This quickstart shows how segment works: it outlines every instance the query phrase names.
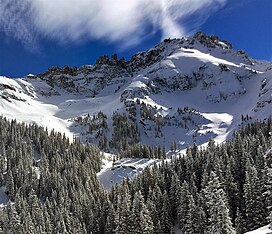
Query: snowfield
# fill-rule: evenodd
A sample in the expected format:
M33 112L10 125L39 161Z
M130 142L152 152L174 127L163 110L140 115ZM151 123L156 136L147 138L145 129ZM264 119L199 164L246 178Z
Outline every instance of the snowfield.
M58 118L58 114L60 110L58 106L44 101L39 99L39 97L34 97L24 90L34 90L34 86L22 79L11 79L4 77L0 77L0 84L6 84L13 89L0 90L0 114L9 119L15 119L19 122L25 122L30 124L34 123L40 126L46 127L50 130L58 131L65 134L71 141L73 138L73 133L69 131L69 127L70 123L67 119ZM48 85L40 83L40 87L43 86L46 88ZM13 98L16 97L16 99Z
M215 133L216 135L215 139L214 137L215 142L220 143L224 142L227 138L230 132L229 127L231 125L233 120L233 116L227 113L202 113L203 116L207 119L211 121L211 123L206 125L203 125L204 128L205 126L205 130L201 130L198 132L203 133L204 133L207 131L211 131Z
M121 182L126 178L132 178L142 172L147 167L154 165L154 164L159 162L160 160L152 160L140 158L124 158L108 165L108 167L103 168L102 171L97 174L98 178L104 188L104 189L108 190L114 185Z

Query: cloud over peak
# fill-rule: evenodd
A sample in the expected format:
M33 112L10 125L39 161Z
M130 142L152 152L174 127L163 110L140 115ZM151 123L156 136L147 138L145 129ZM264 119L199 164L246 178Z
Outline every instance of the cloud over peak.
M227 0L135 0L131 1L125 0L116 0L112 1L108 0L56 0L52 1L44 0L0 0L0 31L20 41L25 44L35 44L39 37L51 38L63 42L71 41L76 42L84 40L102 39L123 44L127 46L140 43L142 39L151 34L160 31L163 38L168 37L178 37L183 36L196 29L202 24L209 15L223 6ZM194 25L187 25L187 19L194 14Z

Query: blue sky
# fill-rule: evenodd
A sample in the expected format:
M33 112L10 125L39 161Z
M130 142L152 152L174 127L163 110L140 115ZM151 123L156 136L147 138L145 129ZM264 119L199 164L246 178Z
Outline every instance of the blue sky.
M178 37L191 35L196 31L203 31L208 34L215 34L232 43L234 48L246 50L249 56L259 59L272 61L272 0L266 0L147 0L117 0L113 1L105 0L56 0L52 1L44 0L0 0L0 75L15 77L21 77L30 73L37 74L45 71L52 66L62 66L66 64L70 66L80 66L84 64L93 64L100 55L118 53L119 57L124 56L127 60L136 52L146 50L158 43L165 37Z

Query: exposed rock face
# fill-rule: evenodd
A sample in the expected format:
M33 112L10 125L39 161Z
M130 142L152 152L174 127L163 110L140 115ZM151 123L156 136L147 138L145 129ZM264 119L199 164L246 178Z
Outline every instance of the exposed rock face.
M122 68L126 68L127 66L127 64L123 56L119 61L117 55L118 54L113 54L111 58L111 59L106 55L101 56L97 59L96 64L97 65L102 65L117 66Z

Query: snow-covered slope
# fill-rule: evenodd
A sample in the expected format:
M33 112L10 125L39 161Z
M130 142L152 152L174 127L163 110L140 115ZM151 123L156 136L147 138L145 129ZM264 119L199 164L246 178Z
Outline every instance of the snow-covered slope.
M30 75L23 78L11 79L4 77L0 77L0 114L8 118L31 123L33 122L64 133L71 139L75 136L79 137L84 141L98 144L102 136L108 141L102 148L107 151L115 151L118 146L108 143L114 140L115 131L114 127L113 112L127 115L126 121L136 125L135 129L137 137L129 136L120 136L129 139L129 143L135 143L139 142L155 146L164 145L168 151L175 140L177 149L182 149L194 143L199 144L205 144L209 138L213 137L218 142L223 142L233 131L246 121L266 118L272 114L272 63L257 61L247 57L245 52L232 50L230 43L213 36L209 37L202 33L197 33L193 37L180 39L166 40L148 51L136 54L128 63L123 59L118 60L116 54L110 58L103 56L98 59L96 64L79 68L59 67L50 68L46 73L34 76ZM96 121L96 115L101 111L105 116L106 127L101 127Z
M110 189L112 186L123 181L123 179L128 178L126 177L132 178L140 173L144 171L145 168L154 165L154 164L159 162L160 160L149 159L139 158L124 158L120 160L119 160L114 163L111 163L103 169L97 174L98 178L101 182L103 186L106 190Z
M271 228L270 230L269 227L269 225L262 227L253 231L248 232L245 234L271 234L272 232Z
M20 122L35 123L41 126L47 127L50 130L56 129L54 130L64 133L71 139L73 138L73 134L69 130L69 126L70 124L67 119L58 117L59 107L56 105L46 101L47 100L42 100L41 95L38 94L38 90L47 89L49 88L47 84L39 79L32 80L26 79L11 79L4 77L0 77L0 114L10 119L15 119Z

